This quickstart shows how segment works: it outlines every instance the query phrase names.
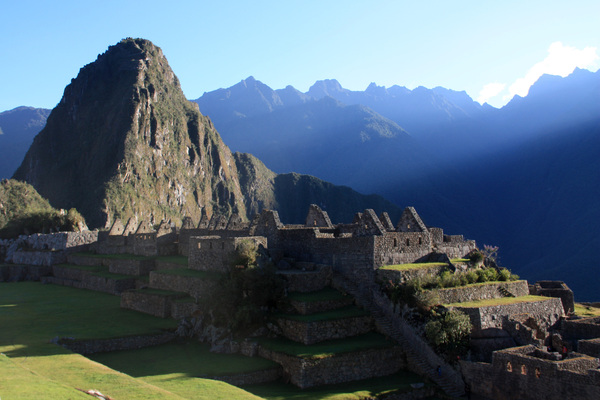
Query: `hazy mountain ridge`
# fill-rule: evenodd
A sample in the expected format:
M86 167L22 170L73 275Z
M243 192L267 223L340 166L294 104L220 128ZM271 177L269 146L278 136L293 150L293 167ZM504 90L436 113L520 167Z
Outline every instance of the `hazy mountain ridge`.
M26 107L22 106L11 110L5 111L0 113L0 148L2 152L0 159L0 179L10 178L18 167L31 144L36 134L45 126L46 120L51 110L40 108Z
M598 283L584 277L592 275L591 267L599 234L593 222L598 220L597 194L600 186L598 155L600 151L600 72L577 70L566 78L543 76L534 84L525 98L517 97L501 109L478 105L464 93L441 88L409 90L398 86L385 88L372 84L363 92L348 91L335 80L318 81L307 93L313 100L302 99L302 106L280 106L249 118L233 120L214 118L230 145L240 151L262 151L261 160L280 169L279 159L287 161L286 170L305 171L341 184L347 184L360 191L378 193L398 204L415 206L427 223L444 227L449 233L463 233L481 243L501 245L502 262L527 278L563 279L575 289L578 298L592 299ZM374 115L383 115L382 120L405 128L409 135L399 135L380 147L351 144L352 132L331 110L322 113L323 118L312 120L310 126L322 135L292 134L305 114L305 107L326 108L332 103L320 103L314 98L338 100L342 107L357 103ZM330 150L328 158L307 156L303 148L317 150L326 144ZM288 137L294 137L294 146L285 144ZM336 166L340 166L338 175L333 176Z

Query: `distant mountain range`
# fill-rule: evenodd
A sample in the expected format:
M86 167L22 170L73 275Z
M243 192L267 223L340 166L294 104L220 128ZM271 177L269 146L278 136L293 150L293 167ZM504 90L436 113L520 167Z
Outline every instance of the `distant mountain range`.
M50 110L30 107L18 107L18 108L0 113L0 179L10 178L21 163L35 136L45 125Z
M409 90L398 86L387 88L372 84L364 91L347 91L335 80L318 81L304 94L290 86L280 90L273 90L251 77L229 88L206 93L196 101L202 112L210 117L226 142L233 149L254 154L276 172L295 171L310 174L337 184L348 185L364 193L377 193L400 205L414 205L428 223L477 239L480 244L500 245L502 263L530 279L563 279L574 288L579 299L594 299L600 282L593 270L596 250L600 249L600 157L600 71L575 70L569 77L542 76L532 87L527 98L516 97L502 109L478 104L465 93L442 88Z

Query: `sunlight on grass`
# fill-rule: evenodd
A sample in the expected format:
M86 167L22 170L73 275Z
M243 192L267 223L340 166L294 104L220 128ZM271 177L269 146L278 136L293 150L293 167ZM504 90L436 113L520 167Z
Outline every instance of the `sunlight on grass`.
M512 297L508 297L492 299L487 299L467 302L459 303L443 304L447 307L458 307L471 308L501 305L513 304L525 302L529 302L542 301L549 300L550 298L541 296L527 295L528 296Z
M393 265L389 265L383 266L379 269L385 270L404 271L418 269L430 268L432 267L447 266L447 263L437 262L433 262L429 263L412 263Z
M575 303L575 310L574 310L576 315L584 317L596 317L600 316L600 308L594 307L591 306L578 303Z
M211 399L257 399L254 395L222 382L198 378L170 381L162 386L118 372L103 365L51 343L51 339L57 337L73 337L77 339L105 338L157 333L177 327L176 321L158 318L129 310L120 309L120 297L97 292L32 282L0 283L0 352L6 354L0 365L0 398L55 398L66 399L91 398L73 388L95 389L116 399L177 399L188 398ZM49 391L36 396L36 390L47 386ZM180 393L171 392L170 388L182 388ZM202 363L202 360L192 358L190 362ZM15 380L8 381L8 376L14 376Z
M290 384L278 383L270 384L250 385L243 387L248 391L268 400L364 400L393 394L408 393L412 391L410 384L424 382L422 378L416 374L408 371L403 371L386 377L373 378L359 381L340 384L322 386L316 388L300 389Z

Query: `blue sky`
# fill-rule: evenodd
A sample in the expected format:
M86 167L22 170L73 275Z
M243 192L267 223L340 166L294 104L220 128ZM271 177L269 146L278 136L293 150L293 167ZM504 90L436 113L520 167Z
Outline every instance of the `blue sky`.
M191 99L199 98L204 92L230 86L251 75L275 89L291 85L304 92L317 80L335 78L347 89L363 90L372 82L388 87L395 84L409 88L442 86L456 90L465 90L474 99L502 107L514 93L524 94L540 73L566 74L577 66L595 71L600 68L600 0L552 1L357 1L313 0L259 1L111 1L20 1L4 2L0 16L0 112L22 105L51 108L60 101L64 88L85 64L92 62L111 45L126 37L143 37L160 46L180 81L186 96Z

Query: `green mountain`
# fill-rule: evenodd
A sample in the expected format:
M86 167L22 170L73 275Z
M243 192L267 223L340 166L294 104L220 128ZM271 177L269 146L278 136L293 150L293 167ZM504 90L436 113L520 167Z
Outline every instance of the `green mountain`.
M147 40L128 38L111 47L94 62L85 66L66 88L62 99L49 116L45 127L37 136L14 177L29 182L55 207L66 208L76 207L92 227L109 225L116 217L124 219L134 216L156 223L165 218L180 221L185 215L199 221L203 208L210 215L217 213L228 215L236 213L247 219L264 207L281 209L293 204L303 205L300 212L305 213L309 203L328 196L324 193L334 187L314 178L292 179L289 185L275 184L286 179L275 175L255 159L233 154L223 142L209 119L201 114L197 105L186 100L178 80L160 49ZM375 201L353 200L365 197L345 188L336 193L349 197L345 200L341 198L334 204L374 204L372 208L384 204L393 217L399 214L398 208L378 197ZM357 208L340 213L348 222ZM257 182L264 182L262 189L251 186ZM281 213L281 218L288 223L288 215Z
M79 230L85 227L85 222L82 217L76 210L72 209L67 212L54 209L47 200L42 197L32 186L24 182L13 180L1 180L0 185L0 238L10 238L24 233L47 232L51 230Z

